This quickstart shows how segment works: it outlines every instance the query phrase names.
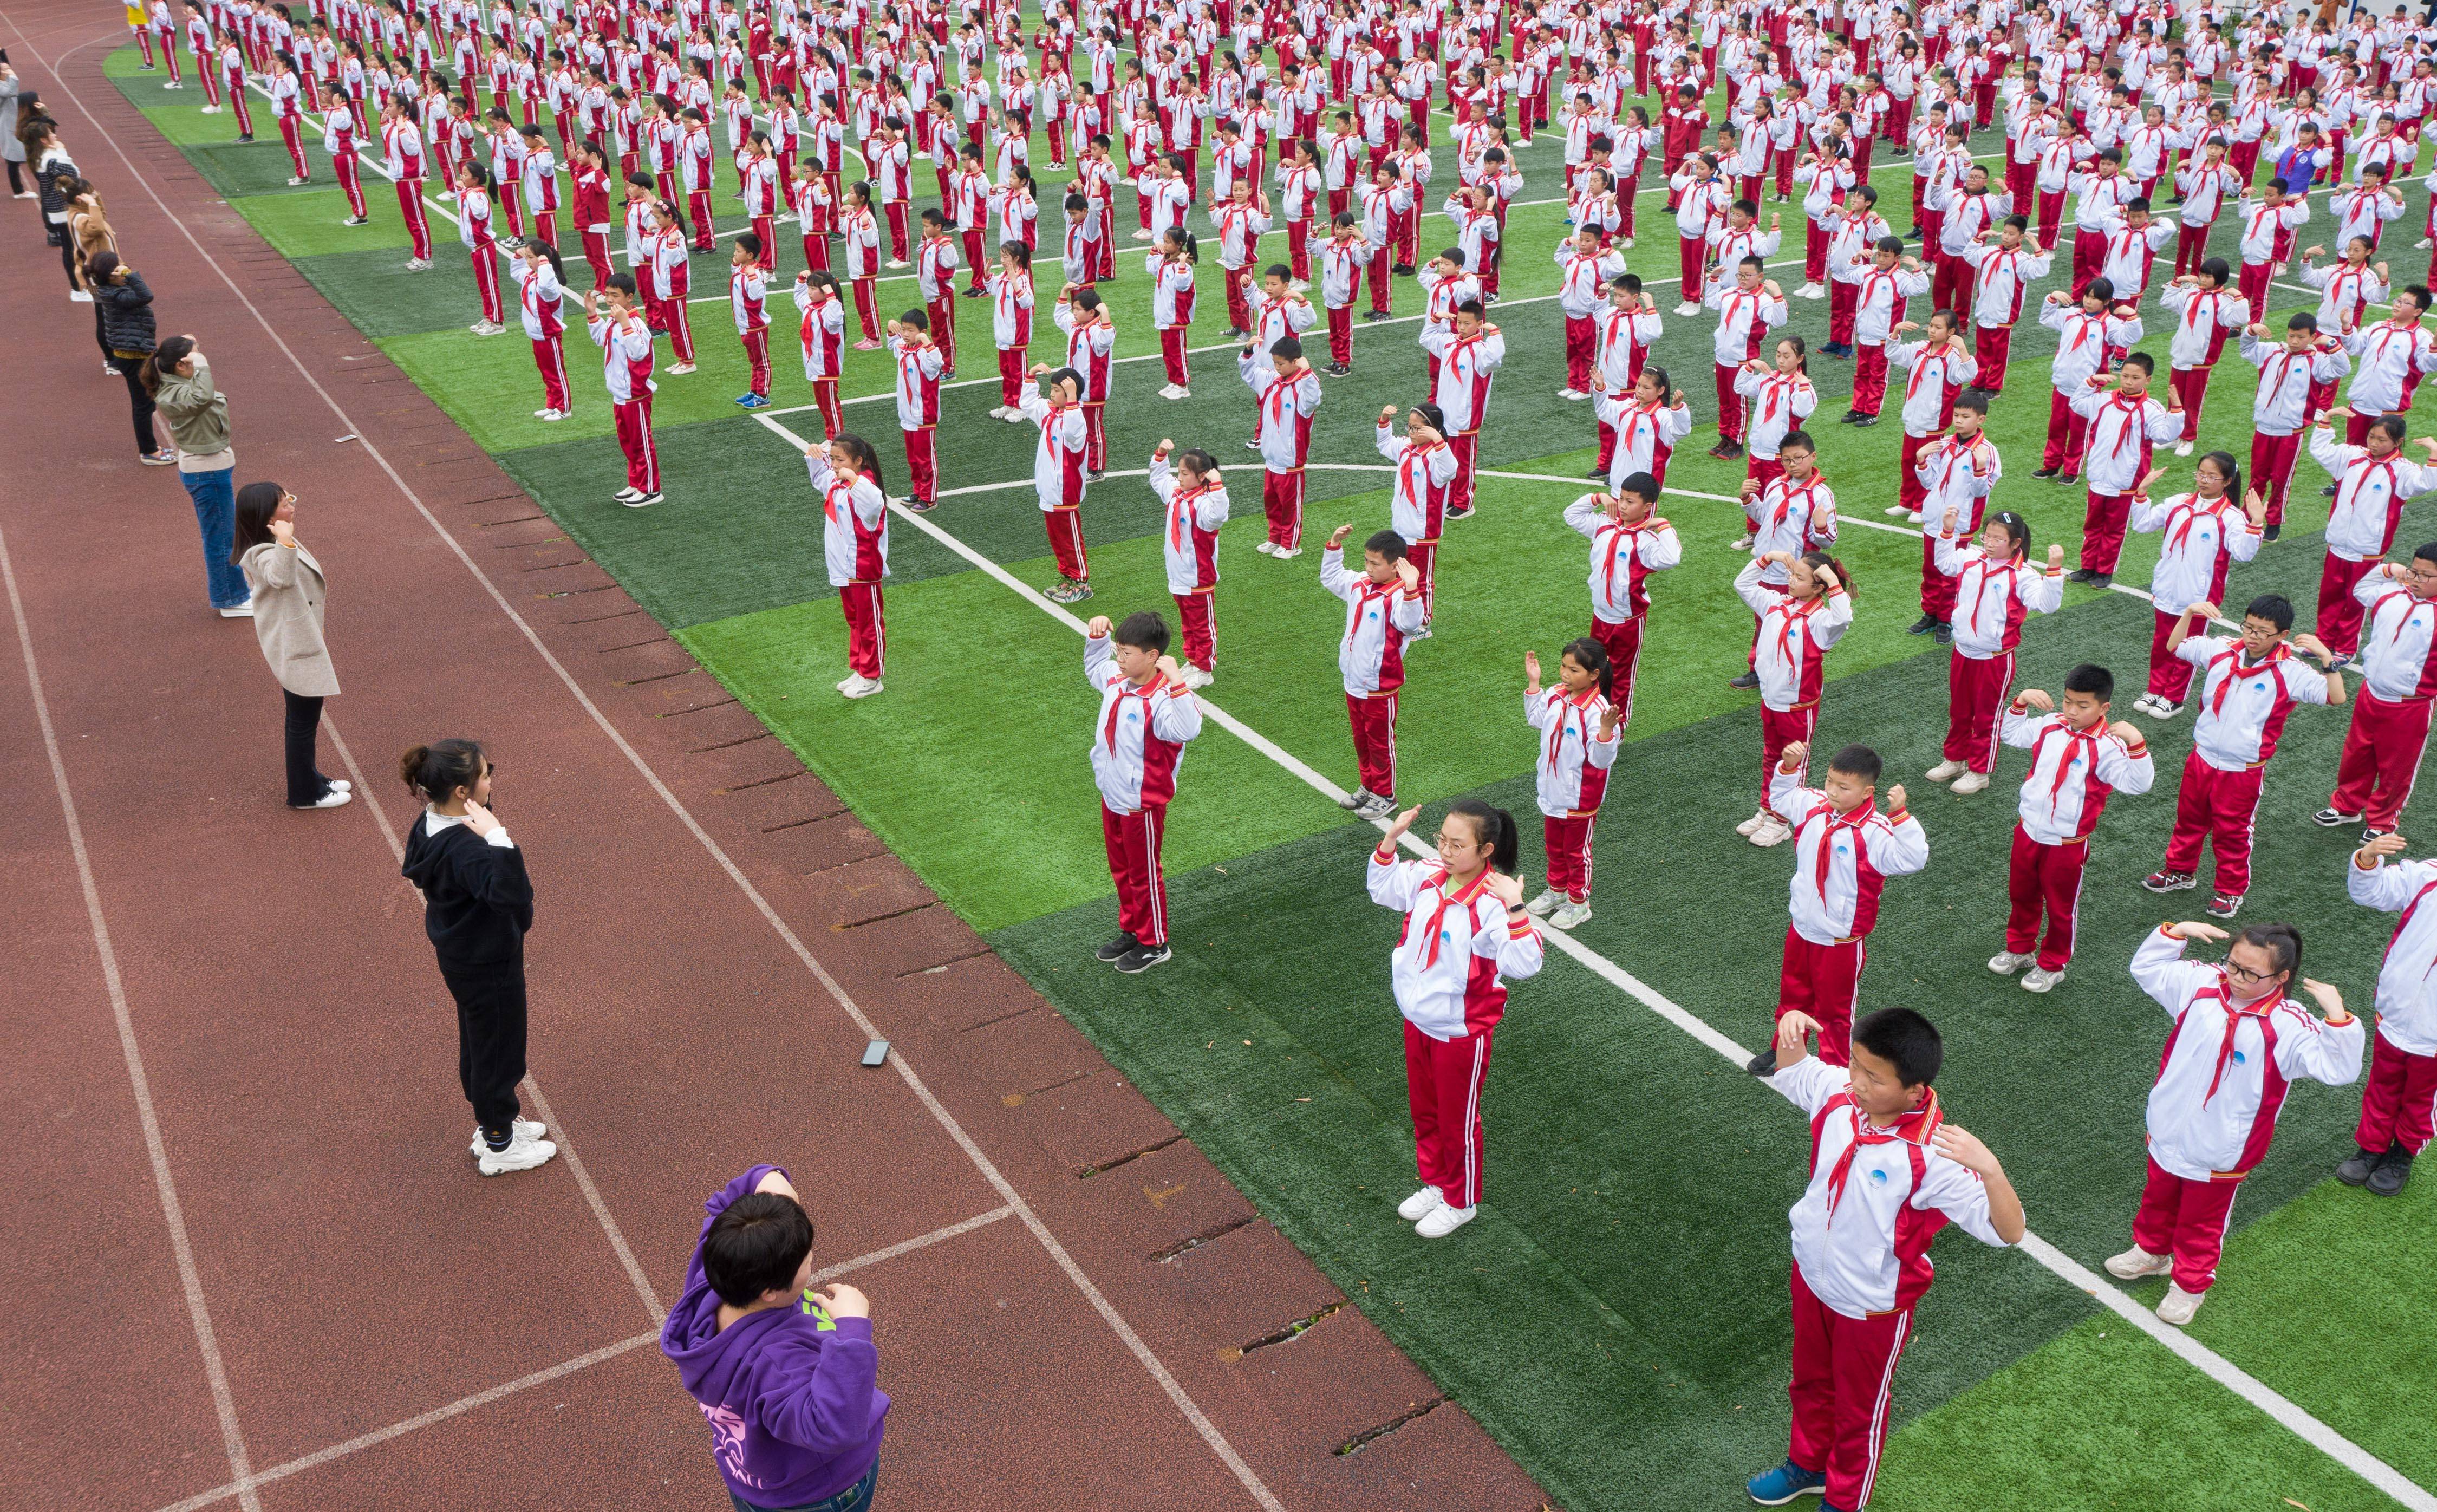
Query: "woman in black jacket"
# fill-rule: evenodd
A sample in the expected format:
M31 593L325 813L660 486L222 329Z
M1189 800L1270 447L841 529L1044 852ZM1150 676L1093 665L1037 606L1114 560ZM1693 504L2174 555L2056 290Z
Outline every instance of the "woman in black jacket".
M425 806L410 827L402 872L425 896L427 932L458 1011L461 1084L478 1120L471 1151L483 1176L535 1169L557 1153L541 1122L522 1119L516 1089L525 1074L527 1003L521 942L533 921L533 893L522 856L488 807L495 769L477 743L448 739L407 749L400 761L401 778Z
M139 274L124 264L114 251L96 252L87 264L87 284L95 297L102 338L113 370L121 376L128 388L139 460L149 466L174 466L175 451L161 446L154 428L154 403L139 378L144 360L156 349L156 326L151 306L153 295Z

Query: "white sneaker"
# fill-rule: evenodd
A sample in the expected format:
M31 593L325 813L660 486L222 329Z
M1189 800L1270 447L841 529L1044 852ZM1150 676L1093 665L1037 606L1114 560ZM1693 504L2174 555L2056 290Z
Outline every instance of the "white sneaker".
M1534 917L1546 916L1564 900L1564 896L1552 888L1544 888L1525 905L1526 911Z
M675 364L666 371L672 376L685 376L693 374L696 370L695 364L689 362Z
M1292 558L1301 555L1304 550L1299 546L1289 547L1281 546L1273 549L1272 554L1281 559Z
M1797 297L1808 299L1816 299L1822 297L1824 292L1820 285L1815 282L1808 282L1797 290Z
M2137 1246L2107 1259L2104 1263L2109 1274L2120 1279L2129 1280L2166 1274L2172 1270L2172 1255L2152 1254Z
M1587 901L1578 902L1569 901L1551 914L1548 921L1552 927L1562 930L1569 930L1592 917L1592 910Z
M250 596L246 601L237 606L218 609L217 612L220 617L252 619L254 615L254 607Z
M2183 457L2191 455L2194 448L2194 443L2188 439L2177 443L2174 448L2174 454L2179 457Z
M1908 509L1900 503L1886 508L1884 512L1888 518L1901 518L1909 514Z
M504 1151L492 1152L486 1146L478 1157L478 1170L485 1177L535 1169L553 1158L557 1152L555 1144L544 1138L526 1138L519 1134Z
M93 297L90 293L81 290L70 290L68 297L72 302L79 303L93 303Z
M1620 238L1619 244L1623 250L1632 250L1635 245L1635 239L1630 237Z
M1274 554L1277 549L1274 543L1265 538L1256 544L1255 551L1262 554Z
M1768 819L1768 812L1763 809L1755 812L1753 816L1736 826L1736 833L1740 835L1749 837Z
M1417 1222L1415 1228L1418 1235L1426 1239L1445 1237L1473 1220L1478 1210L1474 1207L1456 1208L1443 1202Z
M622 501L628 508L640 508L656 505L663 501L663 494L657 490L646 494L640 494L632 499Z
M2433 241L2428 237L2423 237L2414 244L2416 250L2429 250L2433 247L2437 247L2437 241Z
M2156 1310L2156 1314L2162 1321L2180 1327L2188 1326L2204 1299L2205 1292L2189 1292L2171 1282Z
M1360 817L1373 819L1392 818L1396 812L1396 804L1391 796L1373 794L1358 811Z
M536 413L536 418L546 423L554 423L562 421L568 417L568 412L552 409L547 409Z
M2009 951L2001 951L1988 960L1988 970L2001 976L2010 976L2035 960L2035 955L2031 953L2017 953Z
M903 270L910 265L905 259L892 258L885 263L885 267L891 270Z
M988 413L990 418L1003 420L1010 413L1008 407L1002 405L992 407Z
M1793 832L1791 826L1772 814L1749 835L1750 843L1762 848L1774 847L1790 837Z
M1026 424L1030 417L1026 414L1021 409L1009 409L1004 418L1009 424Z
M850 699L858 699L875 694L884 691L884 683L881 679L864 677L858 675L849 679L848 684L840 688L841 693Z
M208 103L201 108L201 113L208 114L220 113L220 106L215 103Z
M539 1139L548 1132L541 1121L517 1118L512 1121L512 1146L516 1138ZM478 1124L473 1134L468 1152L480 1156L487 1149Z
M1952 781L1969 769L1967 763L1951 759L1943 760L1924 774L1933 782L1944 782Z
M2022 985L2025 991L2041 993L2050 992L2065 974L2061 968L2053 971L2035 967L2024 976Z
M432 266L431 259L420 257L411 257L405 266L410 271L429 271Z
M1906 511L1903 516L1908 523L1915 526L1920 525L1924 519L1920 511Z
M1688 301L1679 304L1676 308L1674 313L1680 317L1686 317L1698 315L1704 308L1700 303Z
M1968 771L1951 784L1950 791L1958 796L1971 796L1988 788L1990 779L1988 774L1974 771Z
M324 810L343 806L352 800L352 794L350 790L333 786L317 801L308 804L289 806L301 810Z
M288 186L299 186L308 182L299 177L291 176L287 181Z
M622 503L628 503L644 496L641 490L629 485L619 490L612 496L614 501Z
M1582 396L1577 392L1569 386L1561 388L1557 393L1559 399L1570 401Z
M1427 1185L1402 1202L1397 1208L1397 1217L1406 1222L1416 1222L1444 1204L1445 1200L1441 1189L1434 1186Z

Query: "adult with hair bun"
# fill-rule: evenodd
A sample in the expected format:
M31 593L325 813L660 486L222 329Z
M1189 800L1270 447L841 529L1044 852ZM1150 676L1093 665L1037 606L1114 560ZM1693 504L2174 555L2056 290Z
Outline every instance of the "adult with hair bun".
M533 890L521 853L489 807L496 769L478 742L454 738L411 747L400 757L400 777L423 808L410 826L402 872L425 896L426 930L457 1009L461 1085L477 1117L471 1151L483 1176L531 1169L547 1162L557 1152L541 1121L522 1119L516 1090L525 1074L528 1008L521 942L533 921Z
M1392 958L1393 991L1403 1017L1409 1098L1422 1187L1398 1205L1397 1214L1424 1239L1443 1238L1475 1218L1481 1186L1482 1127L1478 1110L1494 1031L1505 1010L1507 979L1524 980L1539 973L1544 958L1541 938L1524 905L1523 884L1516 873L1520 834L1511 814L1476 800L1454 801L1439 830L1435 861L1404 860L1397 844L1420 813L1418 806L1396 816L1368 860L1368 889L1374 901L1406 915Z
M232 556L245 575L254 607L254 624L262 653L282 688L286 710L285 740L287 800L292 809L325 809L342 806L352 800L351 782L324 776L318 769L314 752L324 700L340 693L323 633L326 585L319 562L295 538L296 498L275 482L249 483L237 497Z

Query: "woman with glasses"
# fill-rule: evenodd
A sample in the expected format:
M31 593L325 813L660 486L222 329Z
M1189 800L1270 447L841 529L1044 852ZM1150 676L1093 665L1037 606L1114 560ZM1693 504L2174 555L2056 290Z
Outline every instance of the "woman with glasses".
M2105 1261L2109 1273L2121 1279L2169 1275L2170 1283L2156 1310L2163 1322L2188 1325L2211 1285L2238 1186L2266 1154L2290 1082L2306 1080L2344 1086L2361 1076L2365 1032L2332 985L2297 976L2303 941L2289 923L2255 924L2240 931L2222 964L2184 959L2189 941L2226 941L2227 930L2203 923L2168 923L2148 935L2130 962L2133 978L2174 1020L2147 1109L2148 1179L2132 1226L2134 1247ZM2286 993L2296 980L2325 1014L2317 1017Z
M1516 874L1519 834L1511 815L1475 800L1459 800L1441 823L1434 862L1401 859L1397 843L1420 813L1412 808L1396 817L1368 862L1368 888L1374 901L1407 916L1391 961L1394 995L1404 1018L1410 1103L1422 1187L1399 1205L1397 1214L1426 1239L1444 1237L1475 1218L1481 1180L1481 1091L1494 1031L1506 1005L1506 979L1528 979L1541 969L1544 949Z

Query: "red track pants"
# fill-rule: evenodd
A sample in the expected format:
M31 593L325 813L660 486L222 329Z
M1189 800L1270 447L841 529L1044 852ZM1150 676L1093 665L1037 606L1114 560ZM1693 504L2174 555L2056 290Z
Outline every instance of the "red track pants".
M1102 802L1105 851L1117 895L1120 927L1147 946L1161 946L1166 942L1164 878L1161 871L1166 803L1151 804L1120 816Z
M1481 1188L1483 1145L1480 1100L1486 1065L1490 1057L1493 1029L1444 1041L1427 1035L1408 1021L1404 1028L1410 1109L1414 1128L1417 1168L1422 1182L1438 1187L1450 1206L1470 1207L1478 1203Z
M1574 902L1588 901L1592 879L1592 842L1596 813L1569 817L1543 815L1548 887Z
M1371 695L1346 694L1346 699L1352 741L1356 754L1360 787L1379 797L1393 797L1395 789L1395 762L1394 730L1398 694L1394 692Z
M2013 832L2008 878L2009 910L2006 932L2006 950L2017 954L2031 954L2036 947L2038 968L2050 972L2060 970L2070 961L2073 952L2078 901L2089 852L2088 839L2052 846L2032 839L2018 822ZM2043 940L2040 928L2043 911L2047 922Z
M2381 1034L2373 1036L2370 1066L2364 1088L2360 1119L2354 1137L2358 1147L2379 1153L2397 1144L2416 1155L2432 1138L2432 1107L2437 1105L2437 1056L2421 1055L2398 1049Z
M1797 1266L1792 1271L1793 1331L1789 1457L1799 1467L1826 1475L1824 1501L1841 1507L1862 1507L1870 1496L1889 1420L1893 1377L1912 1327L1911 1307L1856 1319L1836 1312L1812 1293Z
M2203 843L2214 841L2216 853L2215 891L2235 898L2248 892L2253 824L2263 784L2264 765L2228 772L2210 765L2196 750L2187 755L2180 785L2174 827L2163 864L2167 870L2197 873Z
M2355 691L2352 716L2340 761L2338 782L2327 806L2341 813L2362 815L2366 826L2383 830L2396 829L2402 810L2409 803L2430 728L2432 700L2424 698L2390 701L2362 687Z
M1859 979L1867 959L1866 938L1822 945L1809 941L1789 923L1785 937L1780 974L1780 995L1775 1017L1793 1011L1805 1012L1820 1025L1818 1055L1825 1064L1841 1066L1849 1064L1850 1030L1855 1012Z
M2148 1175L2131 1231L2135 1244L2149 1254L2173 1256L2172 1282L2186 1292L2204 1292L2212 1283L2240 1181L2194 1181L2168 1173L2153 1160L2147 1161Z

